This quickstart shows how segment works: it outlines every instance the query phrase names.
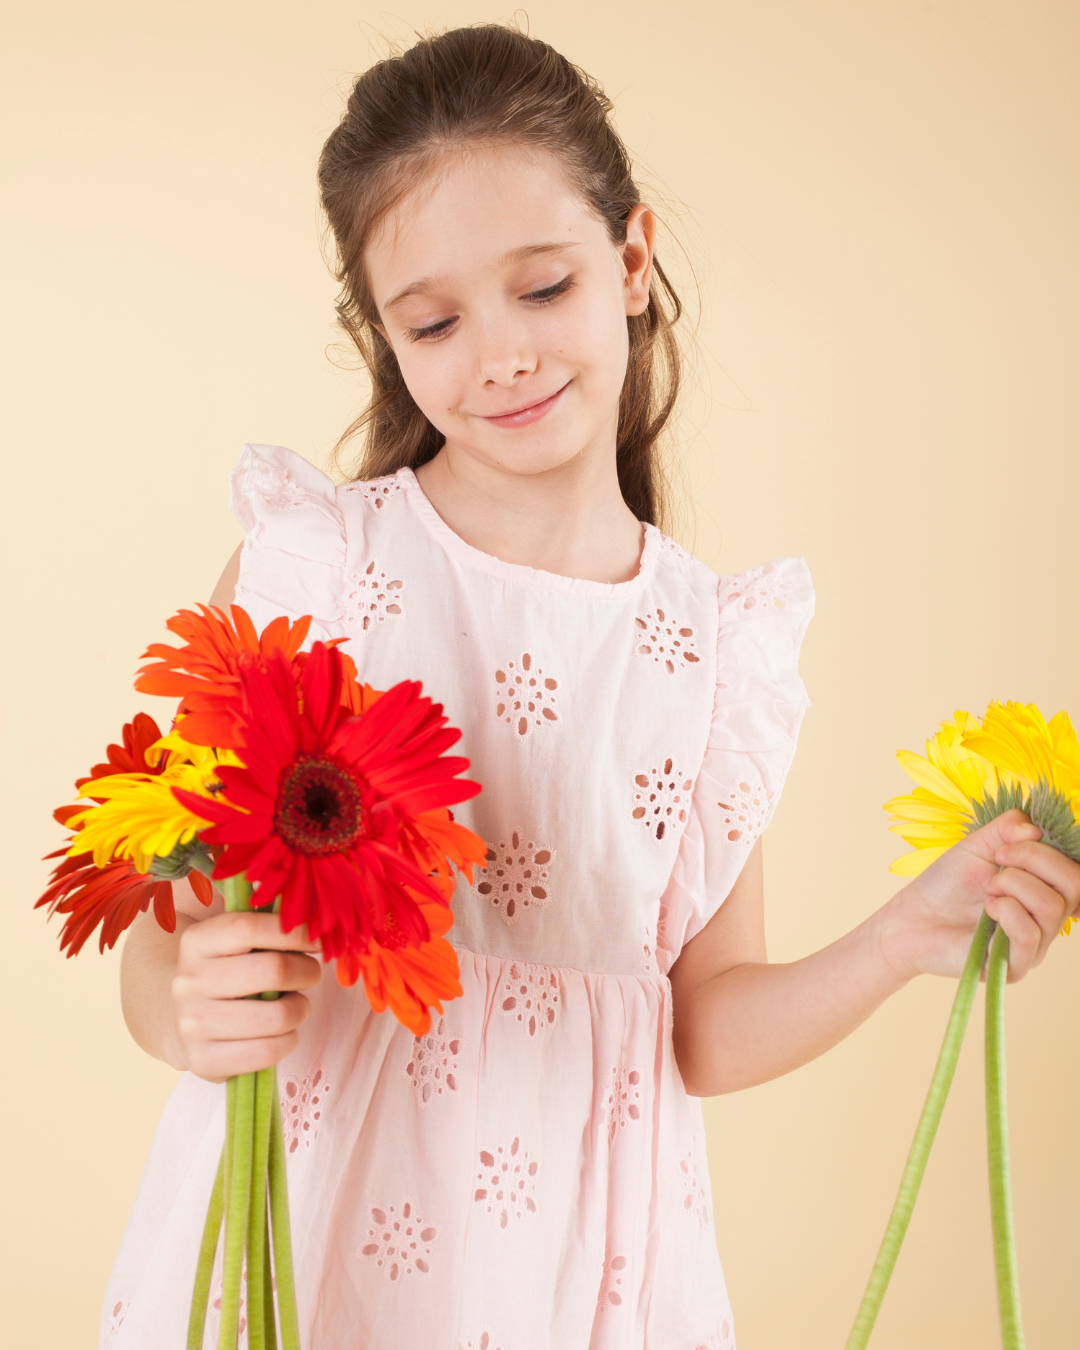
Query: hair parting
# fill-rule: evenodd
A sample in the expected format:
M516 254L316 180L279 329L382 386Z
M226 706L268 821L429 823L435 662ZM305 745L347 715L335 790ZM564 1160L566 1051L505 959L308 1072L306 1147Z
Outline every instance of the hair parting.
M471 145L507 144L554 153L585 202L604 223L614 246L625 242L628 213L640 200L626 149L610 121L612 106L598 83L544 43L508 26L481 24L422 39L404 53L376 63L355 81L342 119L323 146L318 173L320 196L336 246L335 276L341 287L336 306L340 325L360 355L373 387L370 402L338 440L335 456L359 433L365 438L354 477L367 480L427 462L439 451L444 439L411 399L392 349L374 326L379 319L366 278L365 247L383 220L413 187L434 171L447 151ZM663 526L668 516L667 486L657 444L674 408L681 380L681 355L673 329L682 314L682 302L656 259L648 309L628 318L629 356L619 409L616 456L622 496L638 519Z

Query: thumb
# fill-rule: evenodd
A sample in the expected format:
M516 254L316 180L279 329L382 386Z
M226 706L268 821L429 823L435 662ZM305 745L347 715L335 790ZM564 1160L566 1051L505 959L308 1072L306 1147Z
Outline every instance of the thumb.
M961 846L989 862L993 862L999 848L1025 841L1039 841L1043 833L1040 827L1032 823L1028 816L1018 809L1011 809L966 836Z

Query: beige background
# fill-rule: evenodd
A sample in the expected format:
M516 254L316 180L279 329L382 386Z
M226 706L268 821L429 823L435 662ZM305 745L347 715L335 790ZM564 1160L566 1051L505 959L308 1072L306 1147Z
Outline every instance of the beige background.
M699 382L684 424L688 544L722 572L787 552L808 557L820 595L804 658L814 709L767 847L771 952L783 960L829 941L888 897L894 846L879 803L905 787L892 750L919 746L942 716L1007 696L1080 713L1077 382L1080 315L1077 250L1080 9L1066 0L850 3L536 0L530 27L605 82L645 180L660 184L703 284ZM139 705L129 681L141 650L174 608L206 596L239 535L227 509L226 477L245 439L288 444L321 465L360 398L354 377L327 362L333 288L320 260L313 169L349 78L382 50L376 35L508 15L490 4L411 4L392 16L343 0L38 2L12 7L3 75L10 317L3 360L10 407L3 437L5 885L2 1344L20 1350L75 1350L95 1344L99 1299L172 1074L129 1042L117 1007L117 954L61 961L55 934L30 907L46 878L38 858L61 839L48 813ZM744 1350L835 1350L843 1344L888 1212L951 999L951 987L927 978L910 987L838 1050L783 1081L707 1105L720 1241ZM1030 1346L1061 1350L1077 1345L1080 1190L1076 1143L1080 935L1009 996L1011 1099L1020 1265ZM981 1113L980 1010L875 1343L878 1350L996 1345Z

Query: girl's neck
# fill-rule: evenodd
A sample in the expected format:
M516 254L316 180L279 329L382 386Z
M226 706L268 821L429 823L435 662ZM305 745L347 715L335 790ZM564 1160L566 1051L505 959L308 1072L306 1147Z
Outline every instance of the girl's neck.
M574 578L607 583L625 582L637 574L643 543L643 527L626 505L619 489L613 454L597 457L586 452L553 469L531 474L516 473L485 462L448 444L415 474L425 494L446 525L469 545L500 560Z

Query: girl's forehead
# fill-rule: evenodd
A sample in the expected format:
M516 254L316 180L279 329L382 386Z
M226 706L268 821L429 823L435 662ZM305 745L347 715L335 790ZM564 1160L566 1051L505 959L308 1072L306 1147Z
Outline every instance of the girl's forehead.
M382 308L388 300L422 277L461 276L514 266L534 256L609 244L606 229L574 188L556 157L548 152L507 147L477 146L449 152L411 188L386 216L366 247L365 258L377 305Z

